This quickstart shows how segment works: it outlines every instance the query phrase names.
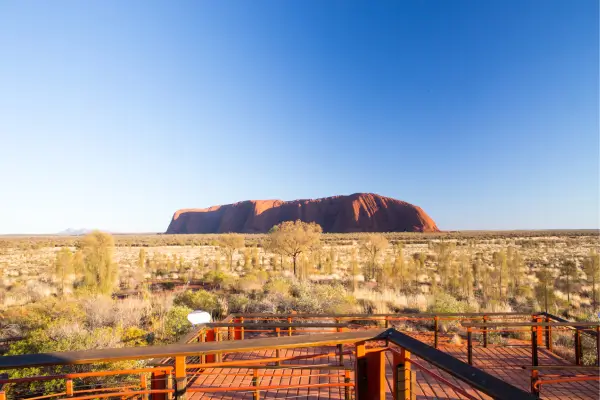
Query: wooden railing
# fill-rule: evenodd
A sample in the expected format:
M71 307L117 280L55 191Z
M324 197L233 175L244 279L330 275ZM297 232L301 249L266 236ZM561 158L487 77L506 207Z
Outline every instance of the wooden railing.
M269 338L222 342L183 344L164 346L52 353L4 357L0 358L0 369L10 369L37 366L87 364L97 362L159 358L175 358L174 366L121 371L112 371L0 380L0 384L12 384L36 379L41 380L65 379L70 380L87 376L106 376L118 374L140 374L148 372L152 374L151 387L123 390L119 388L115 391L104 393L97 391L91 394L72 390L61 393L76 399L98 398L120 396L151 396L157 400L173 395L178 399L185 398L186 394L197 392L252 391L257 399L261 391L285 388L299 388L308 385L259 385L256 368L253 373L253 385L223 388L205 387L188 387L189 369L264 367L268 364L278 361L287 363L278 368L292 368L297 366L288 362L305 358L327 357L331 354L314 354L306 356L265 358L239 361L218 361L195 364L188 363L186 357L202 355L230 354L257 350L333 346L339 349L345 344L352 346L356 360L355 371L357 382L349 382L350 375L343 371L344 381L336 383L311 384L310 388L323 387L348 388L348 392L354 391L358 400L385 399L384 377L385 373L385 363L381 361L385 351L394 351L395 357L394 371L397 376L394 391L396 398L412 398L410 381L402 380L400 375L405 376L413 364L428 369L415 360L411 362L410 353L445 371L483 393L495 398L516 400L532 398L530 394L519 389L428 345L390 328L386 330L376 330L283 337L276 340ZM398 347L366 347L366 342L381 343L390 343ZM345 371L343 363L327 366ZM297 365L298 367L324 369L324 366ZM433 377L447 384L451 383L432 372ZM336 358L343 357L344 352L337 351Z
M144 399L162 400L172 398L185 398L187 392L251 391L256 400L262 391L284 388L261 384L261 370L274 369L311 368L311 366L293 364L297 357L281 356L280 350L304 347L335 347L335 353L317 354L311 358L335 356L338 361L335 365L319 365L318 369L332 372L324 375L339 378L337 382L325 384L343 390L349 399L353 393L359 400L382 398L382 354L389 351L393 358L395 399L414 393L409 377L411 369L417 369L470 399L471 395L434 370L432 366L467 384L471 388L495 398L528 399L531 395L473 366L472 346L475 330L481 331L483 344L487 347L487 333L509 327L529 328L532 333L532 356L541 342L541 332L552 332L553 327L567 326L585 333L592 324L567 322L537 322L545 319L546 315L517 313L451 313L445 314L352 314L332 315L310 314L232 314L222 321L196 327L178 343L170 345L22 355L0 357L0 370L104 363L126 360L149 360L150 367L124 370L47 375L13 379L0 379L0 386L48 380L62 380L66 389L55 396L70 396L73 400L122 396L137 396ZM440 338L440 324L449 321L457 321L466 328L469 351L468 364L437 349ZM252 385L223 388L192 386L192 382L210 369L236 368L245 368L252 377ZM398 323L428 324L433 327L432 347L392 328ZM73 383L91 377L104 377L127 376L135 383L111 388L79 388ZM274 350L275 356L243 361L226 360L228 355L258 350ZM351 369L344 364L344 356L355 357L356 363ZM365 343L385 343L384 347L366 348ZM270 334L276 338L252 338L252 336ZM375 329L364 330L365 324L380 325ZM352 369L358 378L352 383L350 375ZM301 387L286 385L287 390ZM314 333L326 330L334 333ZM356 326L364 329L352 331ZM0 391L1 400L4 392Z

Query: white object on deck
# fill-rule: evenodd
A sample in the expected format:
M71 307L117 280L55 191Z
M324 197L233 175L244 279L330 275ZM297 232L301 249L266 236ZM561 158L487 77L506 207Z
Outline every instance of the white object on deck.
M199 310L195 310L187 315L187 318L189 322L193 325L203 324L212 322L211 321L211 315L207 312Z

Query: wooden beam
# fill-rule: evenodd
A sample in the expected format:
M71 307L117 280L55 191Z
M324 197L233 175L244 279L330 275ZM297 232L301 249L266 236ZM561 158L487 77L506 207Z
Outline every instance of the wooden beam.
M308 347L315 347L357 342L366 340L377 339L386 331L381 329L370 330L285 337L277 339L271 338L251 339L239 341L175 344L163 346L156 346L121 348L102 349L7 356L0 357L0 370L7 369L56 365L90 364L94 363L127 360L161 358L179 356L196 356L205 354L247 352L265 349Z

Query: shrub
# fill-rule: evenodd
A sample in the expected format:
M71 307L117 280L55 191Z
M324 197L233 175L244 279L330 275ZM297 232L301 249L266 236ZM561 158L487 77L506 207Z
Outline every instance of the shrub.
M201 289L202 290L194 291L188 290L176 296L173 302L177 306L184 306L193 310L200 310L212 313L218 310L218 306L217 297L213 294Z
M164 339L169 342L176 342L191 329L192 326L187 319L187 315L194 310L184 306L175 306L167 313L164 324Z

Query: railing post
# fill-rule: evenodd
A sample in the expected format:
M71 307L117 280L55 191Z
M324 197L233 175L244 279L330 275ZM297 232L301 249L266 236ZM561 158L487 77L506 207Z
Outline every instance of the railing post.
M385 316L385 328L388 329L389 327L389 317L387 316Z
M468 363L469 365L473 365L473 358L472 339L472 329L471 327L467 327L467 345L468 359Z
M173 388L173 381L172 370L165 375L165 389L172 390ZM173 398L173 394L174 393L170 392L166 394L166 400L172 400Z
M73 380L69 379L65 381L66 388L65 389L65 393L67 397L73 397L74 393L73 384Z
M546 348L551 352L553 351L552 334L552 329L551 325L547 325L545 331L546 335L545 333ZM544 321L548 324L550 324L550 317L546 316Z
M206 330L203 330L203 331L200 336L200 341L204 343L205 341L206 343L206 334L207 336ZM200 363L204 364L205 362L206 364L206 356L205 354L201 354L200 357Z
M538 323L538 326L536 327L537 333L537 344L538 346L542 346L543 344L543 337L542 330L543 332L543 327L540 325L539 324L542 323L542 317L540 316L536 316L535 322Z
M258 371L257 369L253 369L252 386L257 387L258 387ZM253 400L259 400L260 396L260 394L259 390L255 390L253 393Z
M385 366L386 360L384 351L366 353L364 342L356 345L356 371L355 371L357 391L357 400L385 400L386 388Z
M292 336L292 328L290 325L288 328L288 336ZM289 317L288 315L287 320L288 324L290 324L291 326L292 321L292 317Z
M597 339L596 343L597 349L597 353L596 366L599 366L600 368L600 326L599 324L596 328L596 339Z
M531 333L532 358L532 366L538 366L538 330L536 326L532 326Z
M215 333L215 329L209 329L206 331L205 338L205 342L213 342L216 340ZM206 363L210 363L215 362L215 355L213 354L207 354L205 357L205 361Z
M158 390L167 389L167 382L171 380L167 379L169 375L163 370L159 370L151 373L151 379L150 386L151 390ZM153 400L167 400L167 393L152 393L151 398Z
M243 326L240 327L240 333L239 331L240 339L238 340L244 340L245 338L245 327ZM244 324L244 319L243 317L239 317L241 318L239 319L241 324Z
M344 365L343 345L344 344L338 344L337 346L339 361L339 365L342 366Z
M275 327L276 335L279 338L281 336L281 332L279 327L277 327L276 329ZM279 358L280 358L280 350L278 347L276 350L276 357ZM281 361L277 361L276 364L276 365L280 366L281 365Z
M531 393L535 395L538 399L540 395L539 385L538 387L536 384L539 379L539 371L532 368L531 373Z
M175 383L176 385L175 396L177 400L185 400L186 398L187 379L186 362L186 356L175 356Z
M140 387L142 391L146 391L148 389L147 376L144 372L140 376ZM149 399L149 395L147 394L143 394L142 396L142 400L147 400Z
M574 342L575 348L575 364L578 365L582 365L582 350L581 331L577 328L575 328L575 344Z
M6 400L6 393L4 390L6 385L2 384L0 384L0 400ZM0 374L0 379L8 379L8 375L7 373L4 373Z
M393 396L394 400L411 400L415 398L415 394L413 392L412 378L410 360L410 352L402 348L400 348L400 354L393 352Z
M486 348L487 348L488 344L488 331L487 326L488 318L487 316L483 316L483 324L484 322L483 331L483 347Z
M350 371L346 370L345 371L344 383L347 385L344 388L344 400L349 400L351 399L350 394L350 386L348 386L350 383Z
M215 341L218 342L222 341L222 337L221 333L223 333L218 329L220 328L215 328ZM222 352L218 352L217 354L216 352L216 357L215 357L217 362L221 362L222 360Z
M439 317L436 315L434 318L434 346L437 350L438 346L438 340L439 322Z

